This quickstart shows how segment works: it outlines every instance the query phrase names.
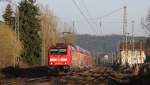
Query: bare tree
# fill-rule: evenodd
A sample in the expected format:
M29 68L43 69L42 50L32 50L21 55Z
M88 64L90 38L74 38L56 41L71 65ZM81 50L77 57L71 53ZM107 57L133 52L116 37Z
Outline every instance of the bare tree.
M71 32L69 34L63 37L64 38L66 39L68 43L73 43L75 39L75 31L74 33L73 28L70 28L72 27L66 24L65 27L59 26L60 25L59 22L58 17L54 16L54 15L50 9L48 9L47 5L46 7L42 7L41 5L41 17L40 15L41 23L41 29L42 45L42 65L46 65L47 63L47 56L49 48L57 43L60 43L60 41L62 42L63 40L61 35L62 35L61 31L63 28L63 31Z
M47 59L48 49L53 45L55 45L58 41L60 37L60 35L58 29L57 22L58 24L57 19L55 16L53 16L52 12L47 8L49 7L41 7L41 17L40 15L41 21L41 28L42 42L42 64L45 65L47 61Z

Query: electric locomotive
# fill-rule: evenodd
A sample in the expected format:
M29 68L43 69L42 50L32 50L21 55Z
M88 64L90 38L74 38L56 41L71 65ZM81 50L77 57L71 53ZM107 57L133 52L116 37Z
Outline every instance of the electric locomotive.
M87 51L82 49L75 45L60 43L58 44L55 45L57 46L54 46L49 49L48 56L48 66L49 70L62 71L67 72L71 69L73 69L77 68L81 69L87 67L85 68L92 66L92 58L90 52Z

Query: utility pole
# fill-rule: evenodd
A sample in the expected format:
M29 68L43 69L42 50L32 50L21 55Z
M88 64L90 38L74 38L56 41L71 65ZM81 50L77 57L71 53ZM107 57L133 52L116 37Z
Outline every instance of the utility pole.
M135 55L134 46L134 23L136 22L132 21L132 58L131 58L133 62L133 56L135 59ZM134 59L134 61L135 61L135 60Z
M44 22L42 22L42 29L43 27L42 32L42 37L43 35L42 44L42 65L45 65L45 52L46 52L45 48L46 44L45 46L45 38L46 40L45 36L46 37L44 33L45 33L45 28L46 28L44 24Z
M75 27L75 21L72 21L72 25L74 29Z
M127 52L127 42L128 44L127 35L128 35L127 30L127 8L128 7L124 6L124 10L123 21L123 31L125 44L125 49Z
M126 56L124 57L127 57L128 52L127 54L128 48L128 44L127 35L128 37L127 30L127 8L128 7L124 6L123 15L123 51L124 51ZM129 58L125 58L125 61L129 60L127 59Z
M142 41L140 41L140 58L141 62L139 63L142 63L142 59L143 61L142 57L143 45Z
M16 18L15 16L16 19L15 21L16 23L15 27L16 25L15 29L17 36L17 40L19 41L20 40L20 36L19 25L20 27L19 23L20 19L19 21L19 8L20 7L16 6ZM20 62L20 56L18 55L15 60L15 64L17 60L17 62L18 66Z
M20 38L19 33L20 35L19 26L19 20L20 22L19 17L19 7L17 5L16 9L17 9L16 13L17 11L17 17L16 17L17 19L16 23L17 21L17 28L16 26L17 30L17 37L18 41Z
M132 51L134 51L134 23L136 22L132 21Z
M112 56L111 60L113 60L111 62L113 66L114 63L114 55L112 51L111 53L111 58Z
M103 34L102 26L102 22L100 18L99 26L100 28L100 32L99 32L103 39L103 48L105 52L104 51L105 55L107 50L106 48L106 45L105 40L106 40L104 35Z
M102 36L103 34L102 27L102 23L100 19L99 25L100 27L100 32Z
M123 50L127 49L126 48L126 43L125 43L127 40L127 33L126 35L127 31L127 15L126 11L127 7L125 6L124 5L123 16Z

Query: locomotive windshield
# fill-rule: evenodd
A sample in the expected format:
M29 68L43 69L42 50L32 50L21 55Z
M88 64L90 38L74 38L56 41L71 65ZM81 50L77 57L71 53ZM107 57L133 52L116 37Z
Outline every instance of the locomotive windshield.
M66 54L67 53L67 49L65 48L55 48L50 50L50 54Z
M57 54L58 53L58 49L51 49L50 52L52 54Z
M62 54L66 54L67 53L66 49L59 49L59 53Z

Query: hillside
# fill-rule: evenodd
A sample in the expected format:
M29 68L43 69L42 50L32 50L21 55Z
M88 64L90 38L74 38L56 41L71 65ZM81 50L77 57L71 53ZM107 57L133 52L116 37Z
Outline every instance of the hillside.
M77 35L76 44L83 48L93 52L95 53L100 52L107 52L105 51L115 52L116 50L117 44L120 43L118 42L122 40L122 36L120 35L114 35L100 36L86 35ZM140 40L144 40L144 42L146 38L144 37L136 37L135 39L136 41Z

